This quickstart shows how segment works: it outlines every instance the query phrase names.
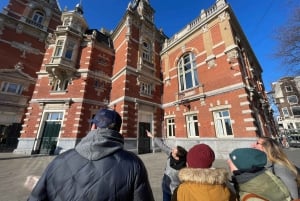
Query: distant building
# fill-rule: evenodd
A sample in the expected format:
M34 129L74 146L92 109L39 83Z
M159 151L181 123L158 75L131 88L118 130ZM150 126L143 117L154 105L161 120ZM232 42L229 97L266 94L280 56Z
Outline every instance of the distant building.
M300 99L299 101L300 95L300 76L295 76L297 77L284 77L277 81L272 83L272 95L276 105L277 106L279 111L279 116L277 117L278 127L279 125L279 130L283 130L281 129L287 130L300 129Z
M180 144L188 148L197 143L209 143L220 157L226 157L229 151L237 147L248 146L257 136L277 134L262 79L262 69L253 52L232 10L225 0L219 0L207 10L202 10L199 16L170 39L154 24L154 11L148 0L141 0L130 3L118 25L111 33L105 30L89 29L83 15L83 8L78 4L73 11L62 11L61 22L47 39L46 50L42 63L36 71L37 76L33 94L29 102L17 148L14 153L57 153L74 147L88 132L90 128L89 120L100 108L111 107L120 113L123 119L121 131L125 139L125 148L140 153L149 153L153 148L150 140L145 134L145 130L149 129L157 136L165 138L170 145Z

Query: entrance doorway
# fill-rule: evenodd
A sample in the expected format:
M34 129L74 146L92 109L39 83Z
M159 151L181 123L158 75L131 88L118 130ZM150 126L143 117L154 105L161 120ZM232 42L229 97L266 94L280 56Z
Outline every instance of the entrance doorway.
M139 129L138 146L138 154L141 154L150 153L150 138L147 136L146 131L147 130L151 131L150 124L151 123L145 122L139 122Z
M61 124L61 122L63 118L63 113L61 112L50 112L46 114L47 116L46 120L44 123L44 129L43 127L42 135L39 148L38 151L41 154L50 154L50 155L54 154L57 144L59 132L60 132Z

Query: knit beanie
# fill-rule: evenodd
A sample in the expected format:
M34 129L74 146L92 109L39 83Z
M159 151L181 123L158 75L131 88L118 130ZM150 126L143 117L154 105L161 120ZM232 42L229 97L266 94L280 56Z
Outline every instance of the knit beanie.
M267 157L265 153L264 152L254 148L240 148L236 149L229 154L231 160L238 170L249 170L255 168L260 168L264 167L267 163Z
M210 168L212 165L215 159L215 155L214 152L208 145L204 144L198 144L194 146L188 151L187 157L187 161L188 167L193 168Z

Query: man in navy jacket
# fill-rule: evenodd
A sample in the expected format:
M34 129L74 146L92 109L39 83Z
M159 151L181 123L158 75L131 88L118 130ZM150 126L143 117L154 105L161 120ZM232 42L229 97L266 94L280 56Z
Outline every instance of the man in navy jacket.
M92 120L92 129L75 148L67 151L57 156L48 166L35 187L30 194L29 201L44 201L42 200L52 201L115 201L120 200L125 201L154 201L153 194L149 183L147 171L143 163L139 157L133 153L126 151L123 147L124 141L123 137L119 132L122 122L120 115L115 111L107 109L100 109Z

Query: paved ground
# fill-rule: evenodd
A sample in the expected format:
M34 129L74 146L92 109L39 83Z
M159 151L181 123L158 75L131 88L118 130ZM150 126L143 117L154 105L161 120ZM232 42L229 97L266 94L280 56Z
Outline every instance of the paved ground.
M24 184L28 175L40 175L44 170L48 164L53 158L53 156L29 156L17 155L9 153L0 153L0 201L25 201L29 195L30 191L24 187ZM147 154L139 155L143 160L148 171L150 181L156 201L162 201L161 184L161 180L167 156L162 153ZM300 149L290 148L292 149L287 149L287 153L293 162L300 166ZM227 167L225 160L216 160L214 164L215 167Z

